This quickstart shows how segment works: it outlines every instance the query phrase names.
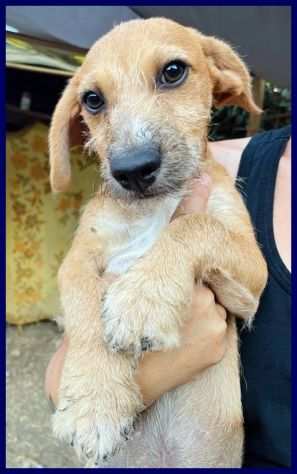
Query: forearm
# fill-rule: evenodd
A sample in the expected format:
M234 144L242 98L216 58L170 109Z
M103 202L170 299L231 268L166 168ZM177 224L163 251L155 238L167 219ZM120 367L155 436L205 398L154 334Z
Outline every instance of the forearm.
M148 407L157 400L165 393L181 385L188 383L198 374L220 361L223 356L225 349L225 345L224 341L226 326L226 312L223 307L215 303L213 294L207 289L203 287L198 291L196 289L198 297L194 299L192 312L193 316L182 329L182 340L180 348L164 352L146 352L143 356L136 371L135 378L143 398L145 406Z
M165 352L156 352L146 353L140 362L137 370L135 376L136 381L139 387L146 407L150 406L154 402L160 398L165 393L180 385L189 381L189 378L187 372L181 365L181 355L178 349Z
M146 406L150 405L165 393L180 385L187 383L196 375L221 360L225 352L226 344L225 338L226 330L226 312L223 307L215 303L214 295L209 289L203 286L197 286L194 292L191 311L192 318L182 327L182 335L181 346L177 349L164 352L146 352L140 361L135 376ZM62 344L53 357L48 367L46 375L45 389L48 396L57 406L60 380L66 353L69 347L68 338L65 336Z

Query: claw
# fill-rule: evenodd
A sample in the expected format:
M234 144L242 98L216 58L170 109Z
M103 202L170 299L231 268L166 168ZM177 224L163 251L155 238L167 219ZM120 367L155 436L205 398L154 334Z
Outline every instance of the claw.
M143 337L142 339L141 337L141 350L144 352L151 350L151 349L153 345L152 340L147 337Z
M121 436L123 437L125 441L128 441L129 440L129 436L131 432L132 428L133 427L128 428L130 427L125 427L121 432Z
M70 441L70 446L73 447L74 447L75 435L76 434L73 434Z
M122 352L122 350L119 346L118 344L113 344L111 348L112 351L115 352Z
M86 457L87 460L89 460L93 457L93 453L92 450L86 450L84 449L86 448L82 447L83 452L85 457Z

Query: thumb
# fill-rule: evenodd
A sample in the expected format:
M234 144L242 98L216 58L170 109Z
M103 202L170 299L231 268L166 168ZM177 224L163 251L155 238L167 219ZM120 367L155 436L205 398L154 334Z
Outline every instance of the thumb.
M208 199L210 195L212 181L209 175L204 173L198 178L196 178L192 181L190 189L190 194L182 202L181 207L183 212L187 214L196 213L202 213L206 211Z

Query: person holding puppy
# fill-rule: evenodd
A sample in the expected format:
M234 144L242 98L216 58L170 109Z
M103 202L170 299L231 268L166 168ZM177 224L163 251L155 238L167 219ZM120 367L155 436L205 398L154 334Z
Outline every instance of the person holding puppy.
M242 330L240 347L242 368L242 396L245 425L245 444L244 467L291 467L291 444L290 327L291 209L290 201L291 149L290 126L280 129L258 134L254 137L210 143L210 149L215 159L225 166L231 176L236 179L251 216L257 236L269 268L269 280L261 299L260 305L251 331ZM195 285L192 306L192 318L183 327L183 346L175 351L146 353L140 363L136 378L146 405L150 405L168 391L188 382L197 374L220 361L224 357L226 346L227 311L216 301L216 297L208 287ZM50 362L46 372L45 391L55 406L58 400L59 384L68 342L65 338L62 344ZM205 174L201 179L193 183L193 194L182 203L186 213L202 213L206 208L212 182Z

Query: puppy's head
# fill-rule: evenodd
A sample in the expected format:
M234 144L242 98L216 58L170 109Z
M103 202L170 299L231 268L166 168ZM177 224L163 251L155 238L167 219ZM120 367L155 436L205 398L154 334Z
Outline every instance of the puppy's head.
M260 112L252 99L250 77L245 65L229 45L212 37L207 37L190 28L186 28L170 20L160 19L136 20L121 24L99 40L89 51L83 64L68 84L54 112L50 132L50 148L51 182L53 190L61 191L67 188L71 176L69 158L69 138L73 122L79 115L88 131L87 147L98 155L102 163L102 175L110 192L116 197L134 199L157 196L180 191L188 180L195 174L204 155L207 138L207 128L212 105L218 106L235 104L253 112Z

